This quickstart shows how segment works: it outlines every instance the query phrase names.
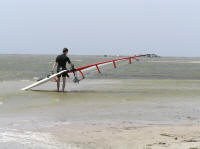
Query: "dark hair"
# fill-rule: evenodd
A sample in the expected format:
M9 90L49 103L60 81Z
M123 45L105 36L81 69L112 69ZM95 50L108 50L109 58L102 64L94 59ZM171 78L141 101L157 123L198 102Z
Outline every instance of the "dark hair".
M68 52L68 50L69 49L65 48L63 49L63 53Z

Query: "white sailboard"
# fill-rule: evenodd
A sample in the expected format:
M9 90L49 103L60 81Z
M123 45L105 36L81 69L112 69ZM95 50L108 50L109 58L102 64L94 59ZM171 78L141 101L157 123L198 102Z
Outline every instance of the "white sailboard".
M67 71L68 70L64 70L60 72L52 75L48 76L45 78L41 80L26 87L21 89L21 90L25 91L35 87L43 84L51 80L57 76Z

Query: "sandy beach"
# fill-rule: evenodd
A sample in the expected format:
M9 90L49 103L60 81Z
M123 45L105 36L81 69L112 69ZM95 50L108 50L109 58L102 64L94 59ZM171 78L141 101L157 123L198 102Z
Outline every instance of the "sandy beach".
M167 148L172 149L199 149L200 145L200 139L199 137L200 133L199 129L199 125L145 125L133 124L129 122L123 122L119 124L107 123L100 124L95 123L83 124L59 124L45 128L32 131L21 131L17 130L7 131L4 135L0 140L2 142L8 142L0 144L2 148L11 148L15 145L19 148L37 148L74 149L133 149L163 149ZM2 131L0 134L2 135Z
M186 149L199 149L200 145L200 140L199 135L200 137L199 125L140 125L134 124L127 122L123 122L119 124L85 124L83 125L79 124L67 125L69 126L51 128L51 134L56 134L55 140L60 142L64 145L67 141L70 144L72 148L99 149L108 149L106 148L115 149L163 149L167 148L174 149L179 149L177 148ZM47 129L46 132L50 132Z

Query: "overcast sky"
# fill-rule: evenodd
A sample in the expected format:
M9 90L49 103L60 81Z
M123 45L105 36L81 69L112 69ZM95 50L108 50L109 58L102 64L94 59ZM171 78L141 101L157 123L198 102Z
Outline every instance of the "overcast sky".
M196 56L200 57L200 0L0 0L0 53L27 53L58 54L64 46L70 48L70 54L126 54L133 55L137 54L154 53L164 56Z

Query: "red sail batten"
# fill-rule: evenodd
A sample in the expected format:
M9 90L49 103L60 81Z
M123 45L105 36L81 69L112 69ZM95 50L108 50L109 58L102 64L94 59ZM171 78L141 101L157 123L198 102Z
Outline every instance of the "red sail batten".
M79 70L80 73L83 79L85 78L85 77L81 70Z
M97 64L96 67L99 73L101 73L100 69L99 68Z
M131 58L129 58L129 64L132 64Z
M113 62L114 68L117 68L116 63L113 59Z

